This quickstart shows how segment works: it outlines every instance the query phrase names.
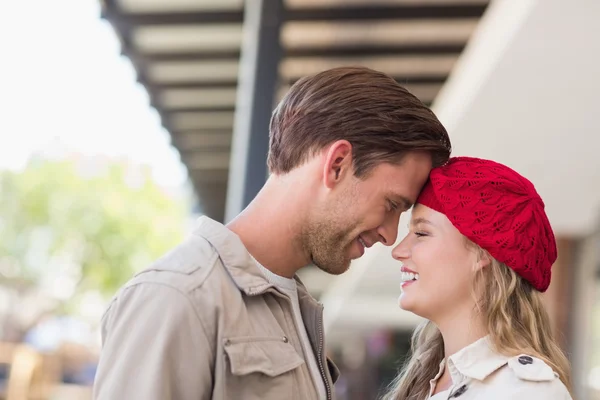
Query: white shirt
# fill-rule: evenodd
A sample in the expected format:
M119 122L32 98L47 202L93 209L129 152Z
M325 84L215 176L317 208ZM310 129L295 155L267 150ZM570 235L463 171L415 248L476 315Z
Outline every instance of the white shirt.
M438 393L430 397L429 396L429 400L447 400L449 393L450 395L449 390L445 390L445 391L438 392Z
M304 354L304 358L312 377L320 399L327 399L327 393L316 358L311 346L309 339L302 317L299 303L296 280L282 277L273 273L255 260L258 266L269 282L273 284L290 298L294 317L298 331L298 334L301 340Z

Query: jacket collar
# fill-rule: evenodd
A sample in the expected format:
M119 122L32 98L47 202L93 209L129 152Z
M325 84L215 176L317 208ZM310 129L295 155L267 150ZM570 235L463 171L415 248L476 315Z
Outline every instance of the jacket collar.
M238 288L248 295L253 295L258 294L273 286L266 278L255 263L252 257L248 252L238 235L237 235L222 224L207 217L203 216L198 219L193 234L204 238L215 248L223 264Z
M254 295L259 294L274 286L268 280L260 270L253 258L249 253L238 235L237 235L222 224L207 217L203 216L198 219L193 234L204 238L215 248L224 265L238 288L248 295ZM310 294L307 289L297 275L294 278L297 283L298 292L300 301L309 303L314 307L319 307L319 305Z
M454 382L458 382L462 376L482 381L494 372L508 363L510 357L497 353L493 348L488 335L480 339L449 357L448 368Z

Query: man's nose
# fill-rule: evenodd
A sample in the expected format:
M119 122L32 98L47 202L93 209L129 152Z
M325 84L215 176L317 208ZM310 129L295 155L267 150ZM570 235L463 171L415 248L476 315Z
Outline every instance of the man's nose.
M391 246L397 240L399 223L401 213L399 213L392 218L386 218L383 224L377 228L377 232L379 239L381 243L387 246Z

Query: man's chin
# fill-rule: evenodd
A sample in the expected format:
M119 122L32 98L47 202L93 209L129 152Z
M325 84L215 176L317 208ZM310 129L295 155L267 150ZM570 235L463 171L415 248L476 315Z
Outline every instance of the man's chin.
M322 264L318 263L313 260L313 264L318 267L322 271L332 275L340 275L344 273L349 270L351 263L350 259L345 263L344 264L340 263L336 265L334 265L323 263Z

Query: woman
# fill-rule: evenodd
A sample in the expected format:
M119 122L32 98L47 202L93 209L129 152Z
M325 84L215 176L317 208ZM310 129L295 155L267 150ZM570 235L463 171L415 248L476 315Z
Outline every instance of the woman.
M409 234L392 252L393 257L402 262L402 293L399 300L400 307L428 319L414 332L411 357L385 398L390 400L463 399L527 399L570 399L570 369L568 361L553 338L548 315L543 305L541 295L550 284L550 269L557 256L555 238L544 210L544 205L532 183L506 166L487 160L459 157L452 159L444 166L434 169L413 210Z

